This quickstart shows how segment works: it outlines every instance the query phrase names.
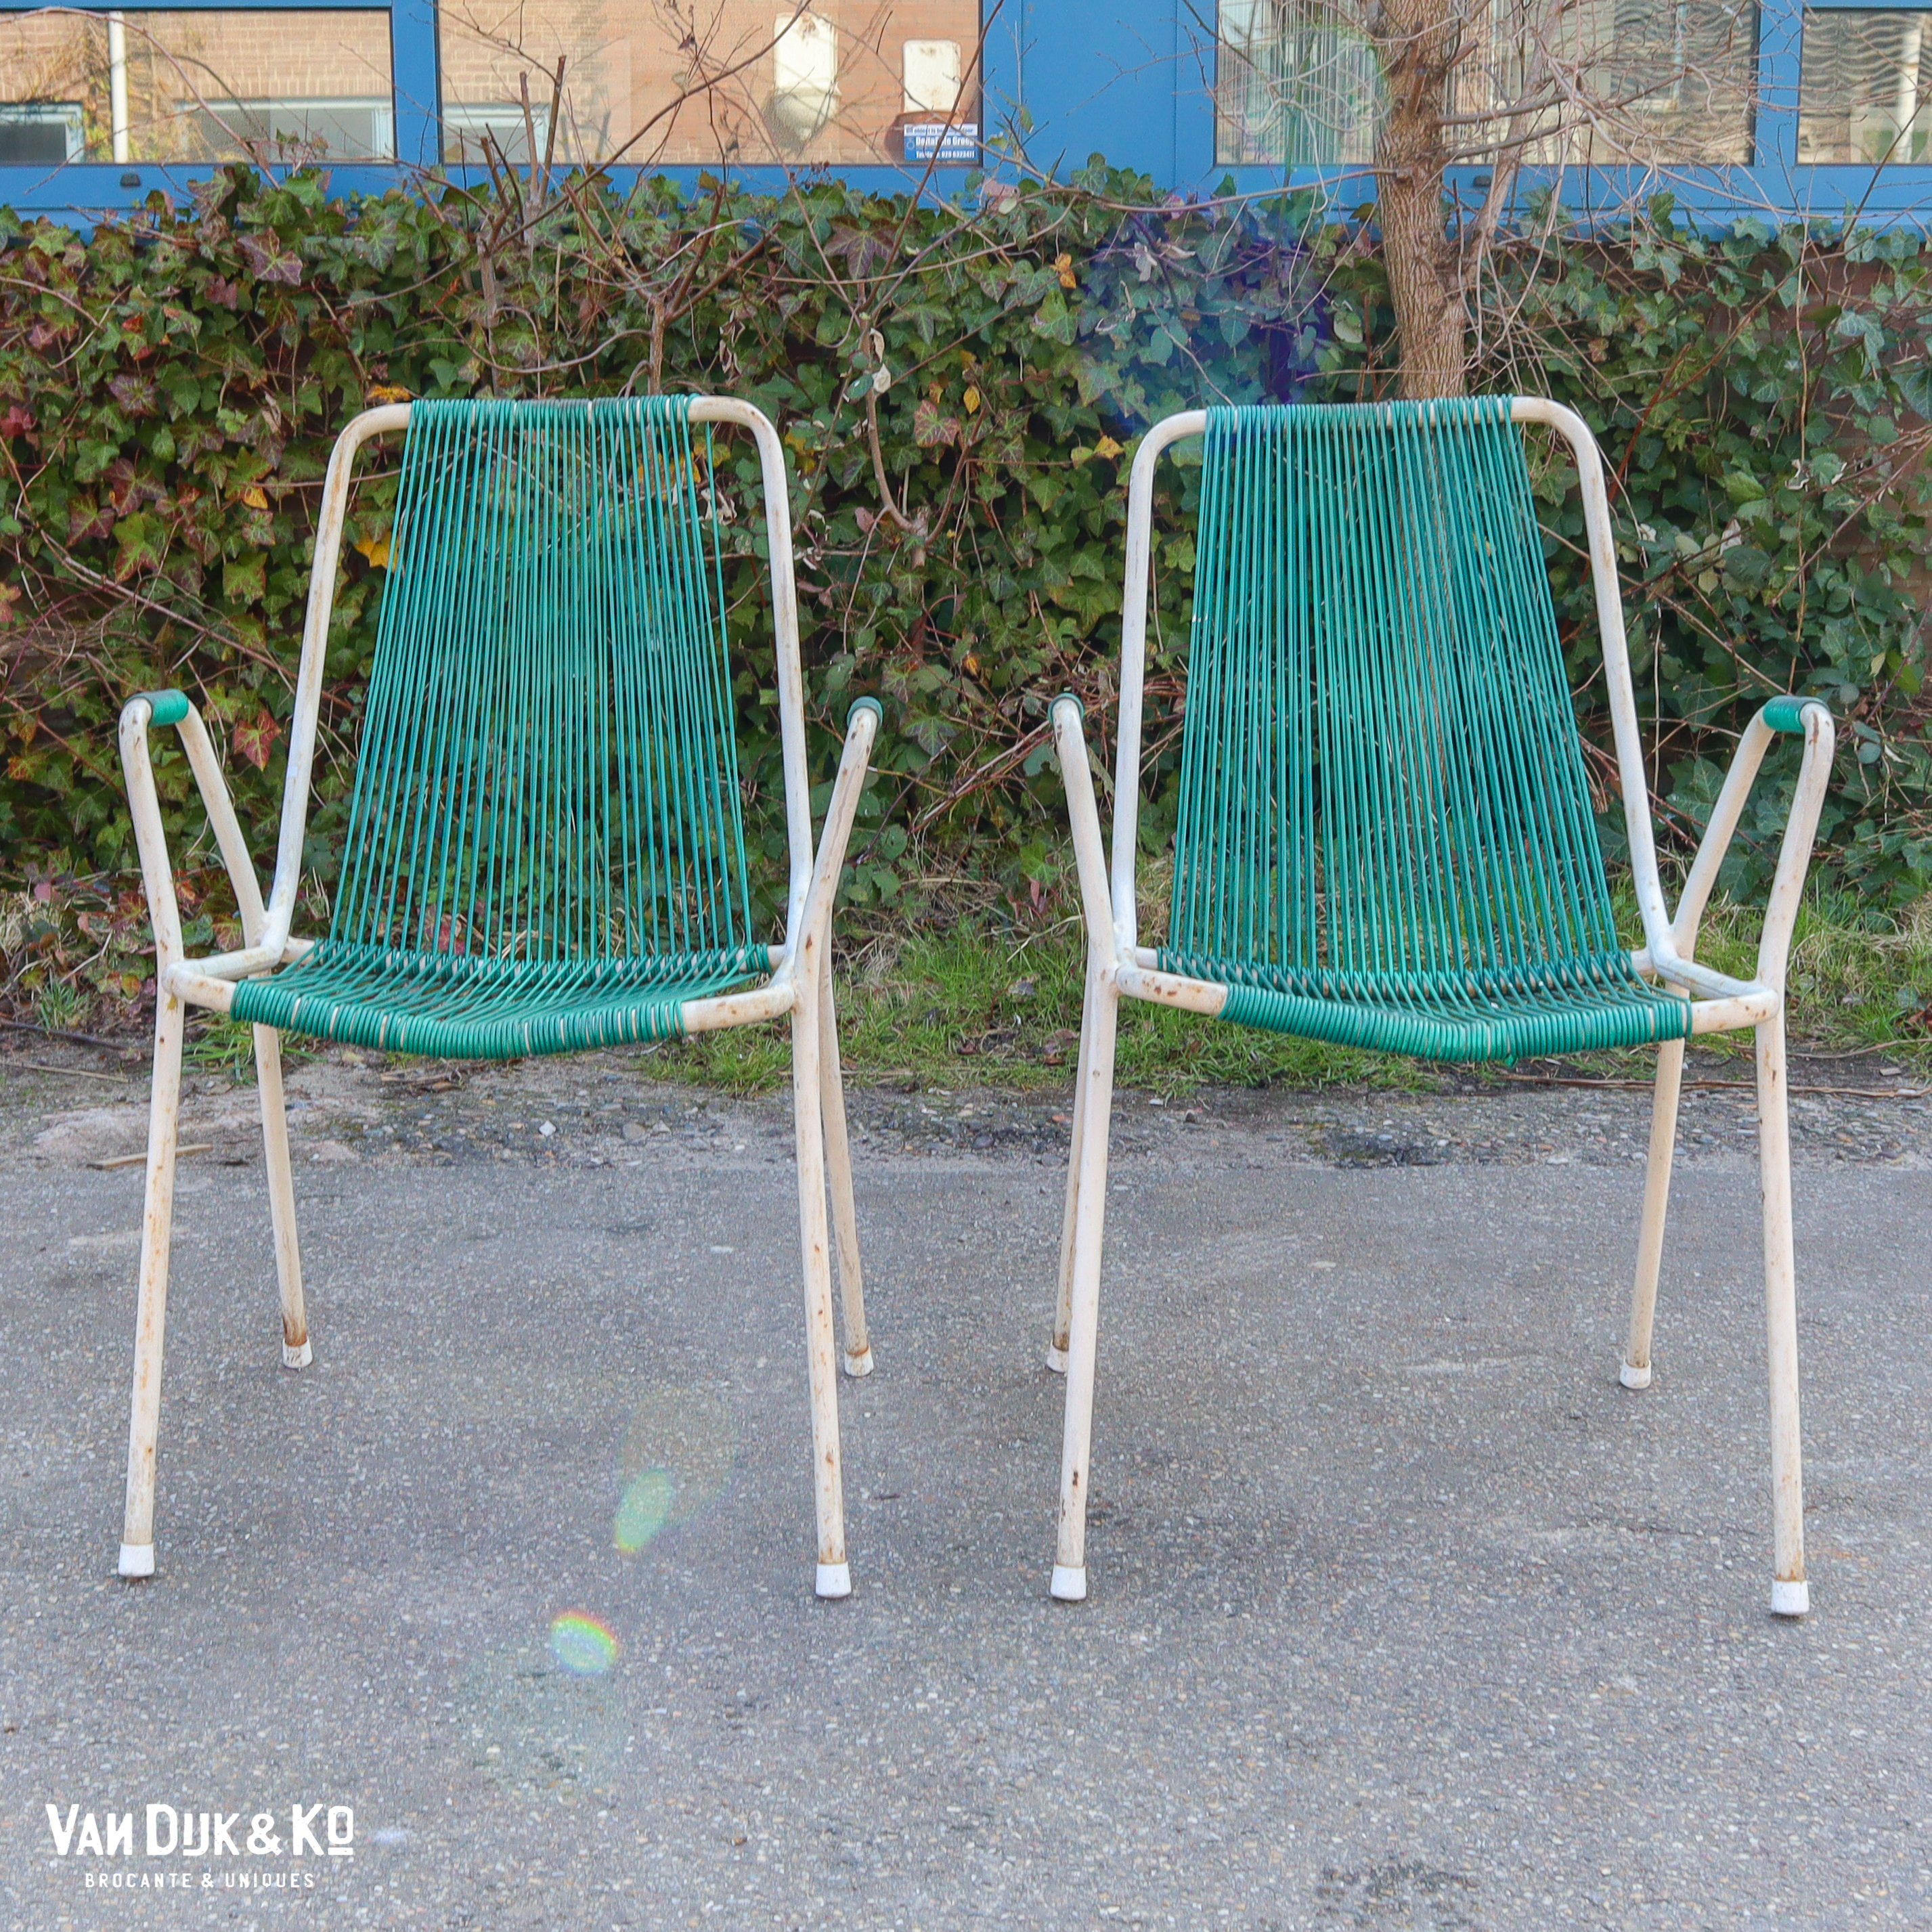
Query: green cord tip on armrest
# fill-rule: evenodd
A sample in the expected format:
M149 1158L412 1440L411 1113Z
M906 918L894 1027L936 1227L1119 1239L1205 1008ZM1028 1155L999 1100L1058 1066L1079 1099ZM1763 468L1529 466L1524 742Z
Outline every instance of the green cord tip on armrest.
M882 726L884 717L882 704L877 698L865 695L855 700L848 711L848 730L861 711L870 711L877 724Z
M1825 708L1822 700L1813 695L1784 694L1770 699L1763 707L1760 716L1768 728L1775 732L1802 736L1804 731L1804 712L1813 706Z
M152 723L158 727L178 724L188 718L190 708L190 700L182 692L171 689L144 692L134 694L135 698L145 698L150 704Z
M1084 712L1083 702L1073 693L1067 691L1053 700L1049 714L1057 711L1062 704L1070 704L1074 706L1077 720L1084 722Z

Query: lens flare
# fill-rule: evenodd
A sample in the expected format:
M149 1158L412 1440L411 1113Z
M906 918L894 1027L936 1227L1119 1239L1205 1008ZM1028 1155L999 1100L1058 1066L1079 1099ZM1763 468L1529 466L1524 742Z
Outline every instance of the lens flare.
M550 1627L550 1642L553 1654L564 1669L578 1676L600 1676L608 1672L616 1660L619 1647L614 1634L600 1620L585 1612L574 1611L558 1615Z
M657 1536L698 1514L719 1495L729 1480L735 1456L736 1430L730 1407L715 1395L698 1389L664 1388L646 1392L635 1408L619 1460L620 1499L612 1525L612 1544L620 1554L633 1556L647 1547Z
M672 1472L660 1466L645 1469L629 1484L622 1498L614 1523L614 1544L617 1551L627 1555L641 1550L660 1530L669 1516L676 1492L676 1480Z

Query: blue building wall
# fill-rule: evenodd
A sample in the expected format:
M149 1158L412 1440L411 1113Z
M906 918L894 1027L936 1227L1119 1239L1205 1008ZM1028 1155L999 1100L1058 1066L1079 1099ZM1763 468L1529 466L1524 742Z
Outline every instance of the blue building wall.
M1098 153L1180 195L1211 193L1226 183L1250 194L1286 185L1325 187L1345 208L1372 199L1373 185L1363 174L1216 166L1212 103L1211 0L1006 0L989 2L983 64L986 124L990 136L1011 127L1032 170L1064 178ZM1916 220L1932 206L1932 167L1796 166L1797 91L1804 19L1801 0L1763 0L1760 12L1758 108L1752 163L1747 167L1640 179L1624 172L1570 170L1558 185L1578 208L1624 207L1632 196L1667 187L1681 202L1708 214L1804 213L1827 220ZM157 187L179 196L207 168L75 165L52 170L0 167L0 200L24 213L74 216L138 205ZM428 105L439 98L433 0L396 0L372 8L391 15L398 154L411 167L432 166L437 151L436 123ZM380 191L406 177L398 167L358 165L332 170L338 189ZM868 188L904 191L919 171L867 167L843 171ZM955 194L967 184L967 171L948 167L931 177L935 192ZM146 10L206 10L209 0L144 0ZM1463 170L1452 184L1472 200L1485 183L1477 170ZM313 6L315 0L249 0L252 8ZM750 169L746 181L782 184L778 171ZM1012 170L994 152L988 163L995 173ZM0 11L28 11L15 0L0 0ZM696 179L694 169L662 171Z

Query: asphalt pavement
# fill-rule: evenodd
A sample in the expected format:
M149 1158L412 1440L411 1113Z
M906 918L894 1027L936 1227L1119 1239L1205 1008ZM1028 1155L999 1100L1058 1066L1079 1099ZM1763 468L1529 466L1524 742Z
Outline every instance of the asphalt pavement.
M853 1596L814 1599L807 1407L787 1104L700 1097L592 1060L475 1077L328 1064L297 1078L297 1181L316 1360L282 1369L265 1190L242 1090L210 1081L192 1100L178 1216L160 1438L157 1576L116 1579L141 1169L91 1166L140 1142L137 1088L11 1076L0 1114L0 1927L748 1928L1880 1928L1932 1926L1932 1178L1923 1120L1802 1124L1796 1190L1811 1618L1773 1620L1757 1208L1747 1094L1703 1090L1690 1108L1648 1392L1616 1382L1641 1182L1642 1096L1556 1089L1486 1097L1124 1096L1108 1220L1087 1604L1048 1600L1062 1383L1042 1366L1064 1177L1064 1096L854 1096L875 1375L841 1385Z

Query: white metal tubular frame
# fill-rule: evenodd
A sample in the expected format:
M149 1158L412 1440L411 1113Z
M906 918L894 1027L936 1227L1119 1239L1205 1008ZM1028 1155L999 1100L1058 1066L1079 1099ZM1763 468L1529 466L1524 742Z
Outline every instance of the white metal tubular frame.
M1586 513L1594 590L1635 884L1646 944L1630 955L1634 968L1689 998L1694 1034L1756 1029L1771 1420L1774 1613L1797 1617L1810 1608L1804 1549L1784 1018L1785 970L1834 748L1834 721L1822 701L1802 704L1803 754L1750 981L1736 980L1694 962L1699 924L1774 731L1762 712L1744 730L1673 916L1660 879L1602 460L1592 432L1576 413L1551 400L1515 399L1514 419L1546 426L1563 438L1575 460ZM1064 696L1052 708L1088 933L1088 961L1056 1304L1046 1362L1067 1377L1058 1540L1051 1594L1068 1601L1087 1594L1084 1541L1115 1027L1120 998L1130 997L1214 1016L1226 1006L1227 986L1158 970L1156 952L1138 944L1135 876L1154 477L1160 455L1176 441L1205 433L1207 412L1192 410L1165 418L1144 437L1131 468L1110 877L1078 700ZM1638 1256L1621 1382L1633 1390L1649 1384L1651 1339L1684 1053L1681 1040L1661 1046Z
M299 958L314 942L292 934L318 720L325 652L355 458L371 438L406 429L410 405L370 409L355 418L338 437L326 477L297 681L274 874L266 902L211 739L193 704L175 694L141 693L120 714L119 744L157 950L155 1041L125 1503L118 1574L133 1579L154 1574L155 1466L185 1006L230 1011L236 982ZM760 410L732 398L694 399L692 419L748 429L760 452L768 530L789 859L785 931L770 979L760 987L682 1004L682 1030L690 1034L790 1016L813 1450L818 1594L841 1598L850 1588L844 1540L826 1194L836 1234L848 1373L872 1370L829 963L832 909L880 712L872 700L854 706L822 833L813 838L787 474L776 430ZM148 740L159 700L176 726L242 912L242 949L195 959L185 956L173 874L152 772ZM276 1030L254 1028L283 1319L283 1361L297 1370L310 1361Z

